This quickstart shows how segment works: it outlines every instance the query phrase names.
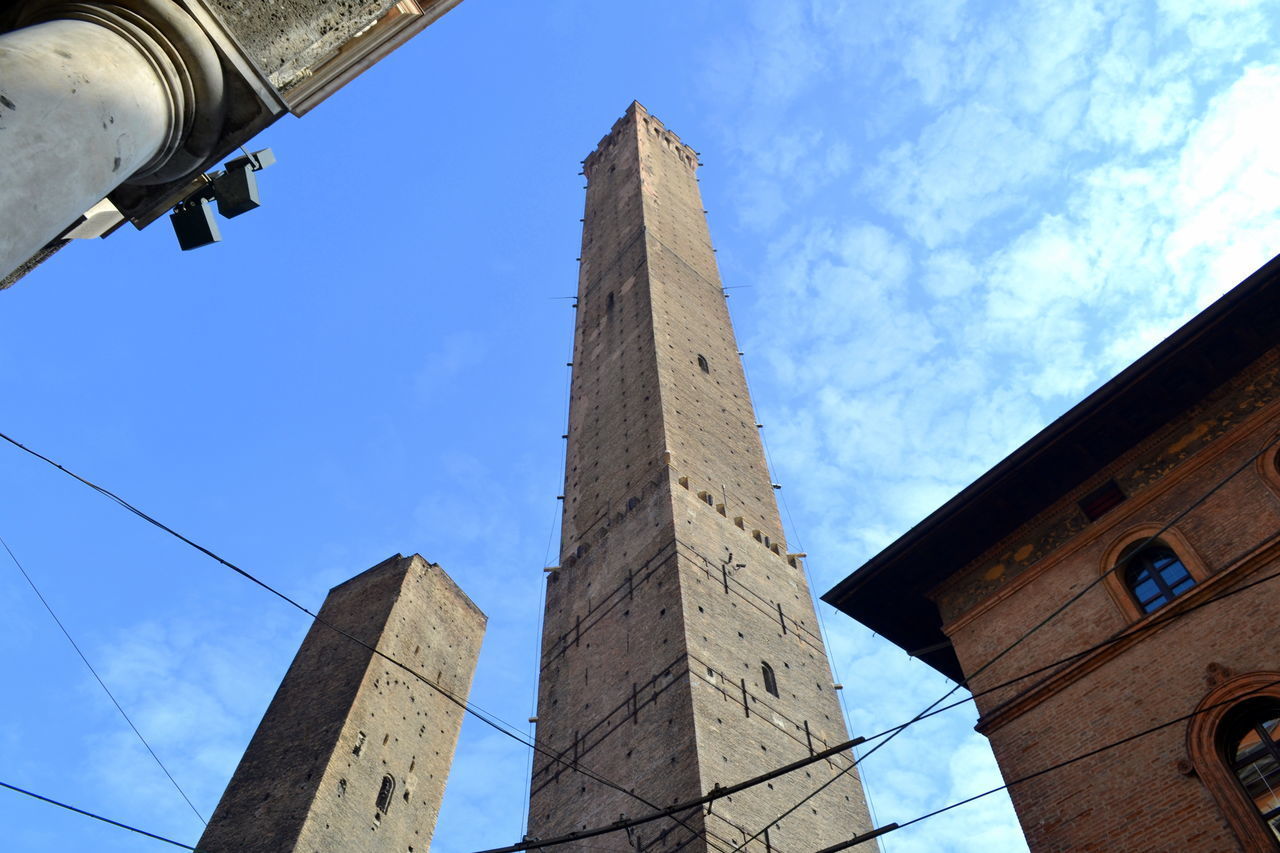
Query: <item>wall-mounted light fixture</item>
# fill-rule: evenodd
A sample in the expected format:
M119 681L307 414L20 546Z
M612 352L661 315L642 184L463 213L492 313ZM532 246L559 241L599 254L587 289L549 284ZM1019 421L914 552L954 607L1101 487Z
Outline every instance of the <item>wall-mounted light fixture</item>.
M255 173L275 163L274 153L268 148L233 159L224 164L224 171L207 173L199 188L174 208L170 218L181 248L185 251L221 241L221 236L210 202L216 202L218 213L226 218L233 218L256 208L261 204Z

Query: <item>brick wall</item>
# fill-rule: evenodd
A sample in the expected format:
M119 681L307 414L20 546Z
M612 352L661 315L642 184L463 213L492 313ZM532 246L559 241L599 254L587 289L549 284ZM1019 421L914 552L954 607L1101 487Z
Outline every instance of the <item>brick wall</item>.
M640 106L635 104L583 164L588 183L570 409L561 566L549 575L538 708L538 736L556 755L535 758L529 834L543 838L649 811L646 805L574 770L583 767L658 806L697 797L847 739L799 558L788 554L696 184L697 155ZM675 850L705 828L709 841L682 848L731 850L850 763L841 755L686 816L687 827L671 819L591 842L603 850ZM850 772L746 849L798 853L845 840L870 828L857 774ZM777 697L762 682L766 661L776 676Z
M318 622L313 624L253 737L197 847L204 853L344 853L348 851L426 851L429 846L462 721L462 709L410 674ZM417 556L395 556L331 590L319 618L404 663L464 701L469 691L485 624L485 617L440 568ZM385 776L393 780L392 800L384 813L376 804Z
M989 737L1005 779L1013 779L1195 710L1212 687L1227 674L1280 669L1271 636L1280 620L1280 584L1266 584L1192 611L1197 604L1280 568L1280 496L1273 452L1254 463L1250 459L1272 440L1280 420L1280 403L1270 395L1280 353L1272 352L1187 414L1145 441L939 587L934 594L963 667L970 674L1082 589L1084 596L971 682L980 691L1131 630L1135 633L1071 663L978 698L981 730ZM1243 849L1213 797L1188 769L1187 723L1181 723L1010 790L1032 850L1230 851ZM1177 552L1199 582L1193 589L1151 615L1139 614L1116 577L1095 584L1127 542L1142 540L1172 522L1160 538ZM1094 522L1081 519L1076 501L1110 478L1126 487L1126 500ZM1071 535L1061 536L1065 519L1073 519Z

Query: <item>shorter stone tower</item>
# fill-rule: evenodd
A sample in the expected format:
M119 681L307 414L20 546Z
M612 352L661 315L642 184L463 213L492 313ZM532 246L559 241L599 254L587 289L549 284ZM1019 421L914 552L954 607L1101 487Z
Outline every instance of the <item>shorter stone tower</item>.
M201 853L327 853L428 850L462 720L462 708L403 669L333 629L338 628L419 673L463 701L468 695L487 618L439 567L418 556L396 555L331 590L253 737L197 846Z

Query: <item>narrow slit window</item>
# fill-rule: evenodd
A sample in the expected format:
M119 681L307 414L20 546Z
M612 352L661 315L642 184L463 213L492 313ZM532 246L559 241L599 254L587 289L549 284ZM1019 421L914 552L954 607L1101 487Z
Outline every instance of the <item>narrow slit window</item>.
M779 691L777 685L775 672L769 663L762 661L762 674L765 691L775 697L779 697Z
M379 792L377 797L376 806L379 812L383 814L387 814L395 789L395 781L392 776L386 774L383 778Z
M702 372L709 374L710 370L708 361L705 356L699 354L697 357L697 362L699 367Z

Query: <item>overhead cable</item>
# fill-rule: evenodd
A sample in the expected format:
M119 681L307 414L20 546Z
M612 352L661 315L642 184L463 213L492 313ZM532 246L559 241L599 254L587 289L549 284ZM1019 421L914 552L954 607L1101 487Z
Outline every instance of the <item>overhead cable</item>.
M1070 597L1066 601L983 664L960 680L949 690L906 723L898 727L868 750L861 758L835 775L735 848L735 853L760 836L764 831L789 815L814 796L824 790L906 729L929 716L958 690L964 687L1028 638L1044 627L1106 578L1123 567L1144 548L1155 542L1175 524L1214 495L1280 441L1280 434L1264 443L1262 447L1217 482L1119 560L1116 565L1105 571Z
M71 635L3 537L0 537L0 543L48 613L94 678L99 684L117 710L162 771L202 824L208 824L202 815L112 693Z
M547 580L543 577L539 582L539 596L536 614L536 631L532 648L533 677L531 687L528 737L532 740L536 739L538 690L540 675L542 636L544 627ZM531 750L527 757L525 778L526 782L522 803L521 828L522 834L527 834L530 803L532 794L533 754ZM558 502L553 502L554 508L544 552L543 568L544 572L549 565L554 536L562 508ZM572 369L566 371L565 387L563 397L564 419L568 435L569 405L571 395ZM567 465L567 444L561 440L559 445L562 461L560 469L563 473Z
M161 841L186 850L196 851L196 848L186 844L95 813L5 782L0 781L0 786L6 789L114 826L156 840Z
M162 530L202 553L311 617L314 622L350 640L372 654L385 660L433 689L450 702L506 736L544 755L567 768L656 810L660 807L646 798L581 766L575 761L567 761L554 750L540 744L536 739L528 739L486 712L431 680L416 670L357 637L323 619L306 607L245 570L171 528L137 508L111 491L76 474L55 461L27 447L0 431L0 438L43 461L113 501L133 514ZM674 820L695 836L701 835L681 819L673 816ZM723 850L708 838L708 842L715 850Z
M1191 719L1199 715L1236 702L1238 698L1233 697L1195 710L1187 714L1163 722L1138 732L1012 780L1005 784L966 798L900 824L890 824L877 830L877 834L907 827L1006 789L1035 779L1073 764ZM815 853L833 853L856 846L872 838L873 834L865 834L845 842L824 848ZM1259 691L1280 685L1280 678L1259 686Z
M855 738L755 777L727 787L715 786L711 792L701 797L676 804L649 815L630 819L622 818L612 824L574 832L548 839L531 839L509 846L484 850L479 853L508 853L574 842L587 838L627 829L657 820L685 810L695 808L769 781L820 761L826 760L863 742L864 738Z

